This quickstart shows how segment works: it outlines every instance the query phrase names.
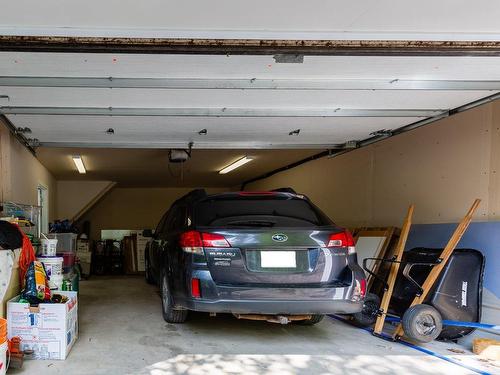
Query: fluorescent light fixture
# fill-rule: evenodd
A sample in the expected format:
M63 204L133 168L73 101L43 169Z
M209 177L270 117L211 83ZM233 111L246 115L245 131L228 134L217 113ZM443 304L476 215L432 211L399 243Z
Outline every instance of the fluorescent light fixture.
M219 174L225 174L230 172L237 168L238 168L254 159L254 157L246 156L236 161L219 171Z
M80 174L85 174L86 172L86 170L82 159L81 156L73 156L72 158L77 169Z

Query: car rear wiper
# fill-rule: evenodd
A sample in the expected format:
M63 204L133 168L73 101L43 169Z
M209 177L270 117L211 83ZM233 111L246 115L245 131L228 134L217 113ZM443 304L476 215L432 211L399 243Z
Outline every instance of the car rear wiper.
M277 224L273 221L257 220L242 220L240 221L235 221L229 222L225 225L236 226L247 226L266 227L271 227Z

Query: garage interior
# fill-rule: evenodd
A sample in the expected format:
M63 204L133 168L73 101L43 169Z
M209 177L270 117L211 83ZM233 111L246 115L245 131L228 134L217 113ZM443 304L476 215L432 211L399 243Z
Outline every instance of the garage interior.
M13 18L0 24L0 200L4 216L11 202L36 210L38 232L49 233L49 224L69 220L80 236L85 232L93 263L86 277L78 278L78 338L65 360L25 359L23 367L7 373L114 374L243 373L247 374L440 373L500 373L498 328L480 328L455 342L439 341L421 344L384 340L352 324L343 317L330 317L313 327L240 320L230 315L195 313L182 326L163 322L158 288L145 283L137 249L143 229L154 229L172 203L193 189L204 188L210 193L233 191L267 191L287 186L308 197L337 224L353 231L388 227L400 232L409 204L416 207L405 248L443 248L475 198L482 200L457 248L478 250L486 257L480 322L500 325L499 255L500 221L500 46L496 23L499 6L456 11L456 17L443 20L417 9L411 10L424 18L408 28L394 23L396 16L410 11L402 5L384 16L367 4L368 13L344 4L341 14L326 6L334 19L321 18L318 7L285 8L288 18L269 28L271 19L256 17L252 22L240 17L242 10L226 3L225 14L235 16L202 20L181 6L162 19L152 14L130 21L125 15L138 14L137 4L120 4L120 12L107 19L90 19L91 12L79 5L64 17L49 13L55 2L44 9L30 1L30 18L20 17L20 5L6 5ZM122 265L122 272L95 271L96 246L103 239L126 241L134 233L135 265ZM15 265L4 286L0 316L7 317L7 302L21 292ZM474 339L491 339L493 358L472 352ZM223 175L219 171L244 157L250 161ZM75 157L83 162L85 173L79 173ZM184 162L171 161L179 153L188 159ZM474 25L467 14L478 14ZM170 31L157 26L169 22ZM104 15L114 11L106 5Z

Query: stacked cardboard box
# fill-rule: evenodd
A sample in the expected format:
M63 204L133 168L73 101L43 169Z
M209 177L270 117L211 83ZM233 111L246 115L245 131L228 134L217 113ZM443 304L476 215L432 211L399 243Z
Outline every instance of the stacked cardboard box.
M82 271L82 274L86 276L90 275L91 271L91 267L92 253L89 245L89 241L85 239L79 239L77 242L77 251L76 255L79 259Z
M139 231L134 231L136 235L136 239L137 261L137 269L140 273L145 271L145 252L146 246L149 240L149 238L143 236L143 231L141 230Z
M78 315L77 292L58 291L57 293L68 297L67 303L41 303L37 306L33 307L28 303L19 302L20 297L18 296L9 301L7 305L8 337L11 338L17 336L21 338L21 350L34 350L34 359L64 360L70 351L78 336Z

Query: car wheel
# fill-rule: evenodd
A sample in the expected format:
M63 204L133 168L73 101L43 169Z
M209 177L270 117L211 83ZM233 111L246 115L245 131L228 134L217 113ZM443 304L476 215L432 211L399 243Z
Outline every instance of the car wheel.
M430 342L437 338L441 332L442 328L442 317L438 310L429 305L423 304L418 304L409 308L404 314L402 318L402 324L404 332L407 338L418 342L425 343Z
M155 282L155 281L152 275L150 267L150 263L147 255L145 258L145 279L148 284L154 284Z
M171 323L183 323L186 321L188 312L187 310L175 310L173 307L173 303L171 293L169 287L166 273L162 271L161 284L161 289L162 309L163 317L166 322Z
M375 323L380 305L380 299L377 295L372 293L368 293L365 298L362 309L361 311L352 315L354 322L362 326L366 327L370 326Z
M311 316L311 318L303 320L297 321L295 322L300 325L304 325L309 326L314 325L322 321L324 317L324 315L315 314Z

